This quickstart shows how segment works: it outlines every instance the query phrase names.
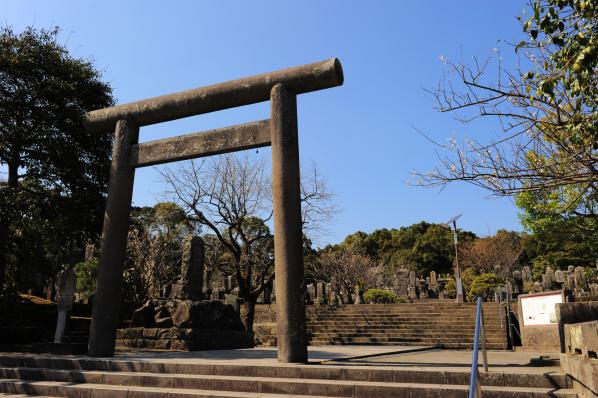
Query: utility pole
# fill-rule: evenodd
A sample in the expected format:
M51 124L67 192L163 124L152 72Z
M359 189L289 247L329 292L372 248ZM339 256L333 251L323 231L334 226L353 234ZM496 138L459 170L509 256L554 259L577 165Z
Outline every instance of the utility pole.
M451 229L450 223L453 225L452 231L453 233L453 239L455 250L455 267L456 289L456 303L464 303L463 284L462 286L461 272L458 259L458 240L456 220L462 216L462 213L452 218L444 224L443 224L446 228Z

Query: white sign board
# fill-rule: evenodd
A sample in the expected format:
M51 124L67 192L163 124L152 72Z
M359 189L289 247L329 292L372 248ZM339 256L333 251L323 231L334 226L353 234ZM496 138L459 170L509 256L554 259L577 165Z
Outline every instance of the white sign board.
M525 326L548 325L557 323L556 316L556 309L555 307L557 303L563 303L562 294L556 292L555 294L526 297L521 297L521 303L523 319L523 325Z

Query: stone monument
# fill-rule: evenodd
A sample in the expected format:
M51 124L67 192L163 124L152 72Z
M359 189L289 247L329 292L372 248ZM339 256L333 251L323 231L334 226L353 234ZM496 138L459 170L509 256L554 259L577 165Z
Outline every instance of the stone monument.
M65 328L67 312L71 310L73 306L74 293L76 285L76 280L75 271L72 269L67 269L60 272L57 277L55 285L57 293L57 308L58 312L54 343L61 343Z
M204 270L204 255L205 249L203 240L198 236L189 236L184 241L182 247L181 275L179 281L172 285L170 296L172 298L195 300L202 299L202 293Z

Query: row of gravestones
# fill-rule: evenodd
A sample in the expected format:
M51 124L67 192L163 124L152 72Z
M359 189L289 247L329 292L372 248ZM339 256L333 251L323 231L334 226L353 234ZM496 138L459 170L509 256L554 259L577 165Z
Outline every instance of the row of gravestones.
M208 271L204 266L204 242L199 236L188 236L182 246L181 276L177 282L166 285L162 291L162 298L181 298L223 300L231 304L237 304L240 296L235 275L220 274L214 278L210 278ZM524 289L524 283L533 284L533 291L544 291L557 289L568 290L577 296L598 296L598 284L586 281L585 268L569 266L567 270L554 270L548 266L540 282L533 282L531 268L526 266L520 271L514 271L511 283L511 290L513 294L527 293ZM397 271L391 287L385 287L395 292L398 296L407 297L411 300L434 298L443 299L447 298L445 287L448 280L437 276L437 272L431 271L427 278L418 278L415 272L402 268ZM333 286L329 283L318 282L306 286L306 300L311 303L335 303L340 301L334 292ZM275 287L271 285L264 290L262 301L267 304L275 300ZM92 245L87 245L84 259L89 260L94 257L95 249ZM362 292L356 291L354 295L356 303L362 302Z
M533 290L539 292L553 290L565 290L569 291L577 297L591 296L598 297L598 283L593 283L587 280L584 267L578 266L570 266L565 270L555 270L551 267L547 267L545 271L541 276L541 281L533 281L532 272L530 267L526 266L520 271L514 271L511 285L512 293L516 294L523 293L527 293L524 288L525 283L533 285Z
M393 286L389 288L381 285L380 288L393 291L400 297L407 297L411 300L434 298L441 299L447 298L445 287L448 280L443 278L438 278L437 273L433 270L427 278L417 278L415 272L404 269L400 269L393 281ZM307 285L307 300L309 303L330 304L340 303L340 299L336 294L331 283L325 283L319 282ZM353 294L353 303L358 304L363 303L363 291L356 290Z
M422 278L418 278L415 272L401 267L397 272L393 282L392 290L399 296L407 296L410 300L434 298L441 299L448 298L445 289L448 280L443 278L439 278L435 271L431 271L428 277Z

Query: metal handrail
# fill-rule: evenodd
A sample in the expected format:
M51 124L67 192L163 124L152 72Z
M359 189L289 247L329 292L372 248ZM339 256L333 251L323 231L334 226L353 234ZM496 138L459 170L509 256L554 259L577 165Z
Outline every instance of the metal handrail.
M479 343L481 337L483 359L484 371L488 373L488 365L486 347L486 342L483 321L482 298L478 297L477 301L475 330L474 341L474 345L472 355L472 363L470 383L469 394L469 398L481 398L481 385L479 381L478 359Z

